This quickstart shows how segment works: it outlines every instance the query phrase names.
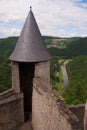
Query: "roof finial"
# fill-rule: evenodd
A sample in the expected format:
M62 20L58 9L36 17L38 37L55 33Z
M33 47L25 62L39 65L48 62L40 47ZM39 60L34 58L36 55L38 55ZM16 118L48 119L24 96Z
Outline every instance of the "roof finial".
M30 5L30 10L31 12L32 8Z

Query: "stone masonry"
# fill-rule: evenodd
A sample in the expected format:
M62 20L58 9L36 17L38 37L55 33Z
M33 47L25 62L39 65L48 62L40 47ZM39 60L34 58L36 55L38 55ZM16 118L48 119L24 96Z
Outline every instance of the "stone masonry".
M78 130L78 120L75 115L71 112L65 104L62 98L56 91L51 89L50 85L50 81L49 77L50 73L49 66L50 65L49 62L43 62L39 64L36 64L35 67L35 76L33 80L33 88L32 105L32 125L34 129L35 130L64 130L62 129L71 130Z
M23 124L24 119L23 116L24 118L23 107L23 95L21 94L15 94L17 95L13 94L11 95L6 97L0 100L0 130L16 130L16 127L20 125L22 122ZM6 95L8 95L7 93ZM2 95L1 96L2 98Z
M19 71L19 64L16 62L11 62L12 72L12 87L15 92L16 93L20 93L20 84Z

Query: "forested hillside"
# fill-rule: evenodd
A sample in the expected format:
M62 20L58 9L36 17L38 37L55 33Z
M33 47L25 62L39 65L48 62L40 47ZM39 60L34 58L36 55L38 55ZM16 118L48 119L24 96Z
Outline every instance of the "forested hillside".
M16 43L18 38L16 37L11 37L4 39L0 39L0 92L2 92L10 88L11 88L12 84L11 86L11 67L9 59L9 57L15 45L15 43Z
M65 39L67 38L62 38L50 37L44 36L43 38L47 46L48 44L53 45L54 43L52 42L56 39L58 39L56 43L57 44L60 46L61 46L61 48L57 46L58 47L54 47L50 46L52 47L49 46L48 50L51 54L53 56L57 56L61 58L72 58L76 56L83 55L87 55L87 38L69 38ZM13 49L17 41L18 37L11 37L4 39L0 39L0 63L6 60L7 60ZM60 44L62 40L64 43L63 45L59 45L59 42Z
M15 45L15 43L16 43L18 38L16 37L11 37L4 39L0 39L0 63L4 62L4 61L8 60L8 58L12 51Z
M64 44L65 46L65 48L63 48L63 45L61 48L53 47L48 48L49 52L54 56L58 56L62 58L71 58L81 55L87 55L87 38L76 38L78 39L73 40L75 39L71 40L73 39L69 40L71 39L65 40Z
M87 99L87 56L80 56L75 58L67 64L67 69L69 76L69 84L65 89L64 96L66 100L67 103L70 104L85 103Z

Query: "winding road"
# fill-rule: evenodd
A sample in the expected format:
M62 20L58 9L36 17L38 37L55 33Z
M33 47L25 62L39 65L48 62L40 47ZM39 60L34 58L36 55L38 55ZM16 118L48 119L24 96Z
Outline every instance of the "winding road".
M66 69L66 65L62 64L64 65L61 65L62 74L63 76L63 80L62 89L64 89L66 85L67 86L69 82L69 80L68 75Z

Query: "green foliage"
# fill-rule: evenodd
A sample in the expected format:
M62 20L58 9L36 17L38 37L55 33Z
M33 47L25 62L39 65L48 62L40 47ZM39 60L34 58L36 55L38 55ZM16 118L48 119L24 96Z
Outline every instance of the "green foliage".
M16 43L18 38L16 37L11 37L4 39L0 39L0 92L2 92L12 87L11 82L11 68L9 60L8 60L10 55L12 52L15 45L15 43Z
M11 88L11 67L9 63L8 64L8 60L7 62L2 62L4 63L0 64L0 92L4 92L3 91L8 89Z
M75 58L73 60L67 64L67 70L69 77L69 84L65 89L65 91L63 95L65 98L67 103L70 104L74 104L85 103L87 98L87 56L80 56Z
M59 81L56 85L56 89L62 96L62 86L63 80L62 71L60 69L58 77L59 79Z
M43 39L46 45L48 45L52 44L51 39L53 37L48 36L50 37L46 36L44 36Z
M58 57L54 57L51 62L50 69L51 67L50 72L51 80L51 84L55 86L55 82L58 82L59 80L58 76L55 76L58 71L59 73L60 67L58 63Z
M67 58L70 59L77 56L82 55L87 55L87 38L77 38L73 39L74 40L70 39L72 40L68 39L65 41L66 47L66 48L61 49L53 47L48 48L48 51L54 56L59 56L59 57L67 59Z
M3 63L1 62L6 61L12 52L15 45L15 43L16 43L18 38L16 37L11 37L4 39L0 39L0 63Z

